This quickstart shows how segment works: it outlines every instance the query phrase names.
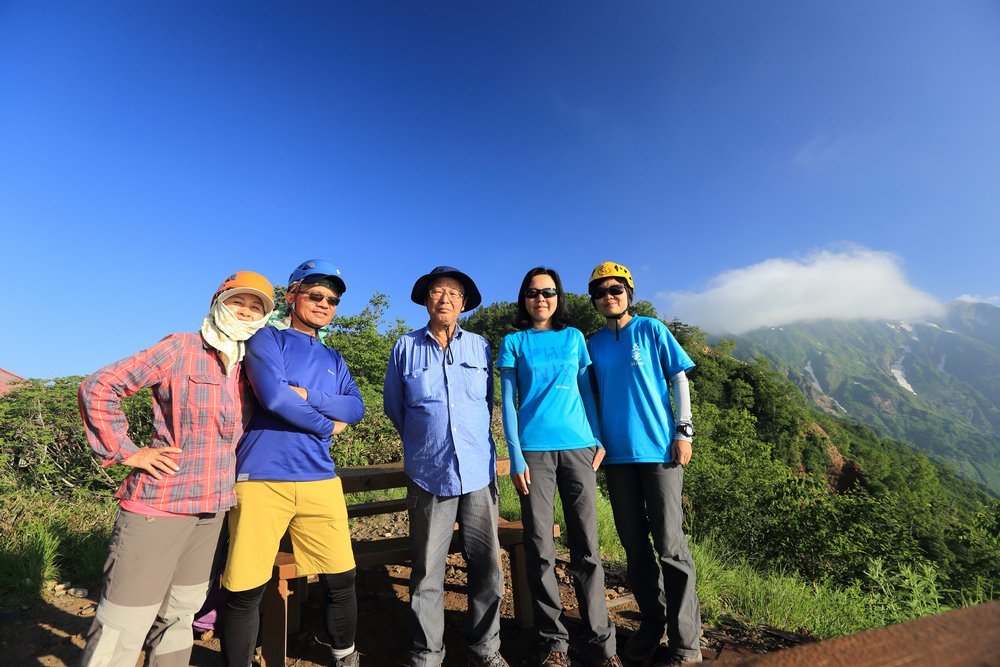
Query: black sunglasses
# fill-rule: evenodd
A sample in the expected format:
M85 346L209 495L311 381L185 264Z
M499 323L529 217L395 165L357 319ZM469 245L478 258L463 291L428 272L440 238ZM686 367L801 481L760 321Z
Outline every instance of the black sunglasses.
M557 296L558 292L556 288L527 288L525 291L525 298L529 299L533 299L540 295L547 299L553 298Z
M590 295L593 299L598 300L603 298L609 294L613 296L619 296L626 291L625 287L621 285L613 285L608 287L595 287L590 290Z
M304 292L301 294L313 302L318 303L322 302L325 299L328 304L332 307L338 306L341 300L340 297L334 296L326 296L318 292Z

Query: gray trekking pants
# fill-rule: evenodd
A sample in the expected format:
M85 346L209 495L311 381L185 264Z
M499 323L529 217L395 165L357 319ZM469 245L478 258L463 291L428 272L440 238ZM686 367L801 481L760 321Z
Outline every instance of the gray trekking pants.
M192 621L206 598L224 516L223 512L190 516L156 517L119 510L111 535L108 558L105 564L102 594L94 620L86 636L87 644L79 664L83 667L134 667L143 648L147 651L145 664L158 667L187 667L193 646Z
M597 447L552 451L523 451L531 482L528 495L520 497L525 536L525 549L528 578L535 616L534 624L545 650L567 652L569 636L561 617L562 609L555 569L555 548L553 532L555 492L558 488L567 528L567 540L570 551L570 569L582 620L588 631L587 642L594 657L606 658L616 654L615 631L608 618L604 574L598 542L596 514L596 473L591 466Z
M412 667L438 667L444 661L444 583L447 557L455 523L459 523L463 554L467 564L468 610L465 620L465 639L470 652L483 657L491 655L499 650L500 605L503 593L503 577L499 559L497 491L495 481L480 490L456 496L437 496L429 493L411 480L408 484L408 511L413 554L410 584L412 630L413 636L409 662Z
M696 573L682 525L683 517L681 494L683 482L683 467L675 464L649 463L605 465L605 470L608 489L618 533L627 556L627 571L633 593L640 609L642 625L652 628L665 627L671 652L683 656L700 655L701 618L700 604L695 588Z

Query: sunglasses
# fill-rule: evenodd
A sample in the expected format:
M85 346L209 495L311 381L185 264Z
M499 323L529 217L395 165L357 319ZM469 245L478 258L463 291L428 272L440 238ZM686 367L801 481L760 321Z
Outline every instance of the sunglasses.
M327 304L333 307L338 306L341 300L340 297L334 296L326 296L318 292L305 292L301 294L316 304L326 300Z
M598 300L603 298L609 294L613 296L619 296L626 292L625 286L619 285L613 285L608 287L595 287L590 290L590 295L593 299Z
M529 288L525 290L525 295L526 299L533 299L540 295L547 299L555 298L558 294L557 288Z

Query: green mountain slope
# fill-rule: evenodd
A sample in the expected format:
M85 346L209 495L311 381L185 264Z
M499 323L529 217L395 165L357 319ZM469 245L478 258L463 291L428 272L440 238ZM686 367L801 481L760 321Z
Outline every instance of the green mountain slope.
M753 331L738 338L734 354L739 358L764 357L802 389L813 405L830 414L869 425L881 433L906 442L950 466L961 475L1000 495L1000 309L989 305L954 302L941 322L821 321Z

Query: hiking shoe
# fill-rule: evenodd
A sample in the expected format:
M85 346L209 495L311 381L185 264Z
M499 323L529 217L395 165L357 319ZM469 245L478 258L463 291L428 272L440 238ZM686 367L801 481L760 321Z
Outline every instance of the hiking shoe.
M703 662L703 657L699 649L699 651L696 655L690 655L672 654L668 659L666 665L676 665L698 663Z
M470 652L467 655L466 663L467 667L509 667L509 665L498 651L486 656L481 656Z
M625 656L628 660L636 662L641 662L646 660L653 656L660 645L665 632L663 626L657 626L655 629L647 625L640 625L639 629L629 637L625 644L624 651Z
M360 664L360 653L357 651L341 658L333 658L332 667L358 667Z
M548 651L541 659L539 663L539 667L570 667L568 655L566 652L556 651Z

